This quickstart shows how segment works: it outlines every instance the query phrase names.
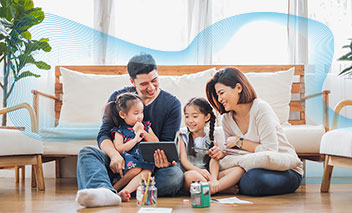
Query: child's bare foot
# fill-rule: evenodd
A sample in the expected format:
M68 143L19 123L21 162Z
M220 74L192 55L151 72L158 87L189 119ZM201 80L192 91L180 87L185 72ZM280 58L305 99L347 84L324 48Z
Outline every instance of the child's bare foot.
M118 194L121 198L123 202L128 202L131 196L129 191L127 190L121 190Z

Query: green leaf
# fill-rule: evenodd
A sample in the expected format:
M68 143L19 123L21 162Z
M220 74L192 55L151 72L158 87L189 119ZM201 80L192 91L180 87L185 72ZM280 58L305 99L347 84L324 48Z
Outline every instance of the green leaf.
M26 71L22 73L16 78L15 79L16 82L22 79L23 78L31 76L34 77L38 78L41 76L36 74L35 74L29 71Z
M347 68L346 68L342 71L338 74L340 75L343 75L352 74L352 66L351 66Z
M34 62L34 63L37 67L41 69L48 70L52 67L46 63L42 61L37 61L39 62Z
M38 41L43 42L48 42L49 40L49 38L42 38Z
M344 55L337 59L340 60L352 60L352 52L350 52Z
M26 32L22 32L21 35L22 37L28 40L32 39L31 38L31 33L28 31L24 31Z

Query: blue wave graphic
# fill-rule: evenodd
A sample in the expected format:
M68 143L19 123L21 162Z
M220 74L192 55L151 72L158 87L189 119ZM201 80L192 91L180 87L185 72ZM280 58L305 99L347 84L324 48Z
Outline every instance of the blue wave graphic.
M128 61L132 56L141 52L146 52L152 54L158 65L186 65L197 64L198 54L202 54L210 49L216 54L228 44L230 40L234 38L239 30L246 25L256 21L269 21L286 27L288 17L295 20L296 24L290 26L290 30L307 33L300 35L307 39L309 46L308 65L306 69L306 95L316 93L321 91L325 79L330 68L334 50L334 38L332 33L328 27L317 21L310 19L281 13L262 12L242 14L230 17L217 22L200 32L185 49L178 51L165 51L148 48L134 44L106 34L81 24L53 14L46 13L44 21L31 29L33 39L48 38L53 51L48 53L38 52L35 56L36 59L44 61L51 65L53 70L56 65L83 65L96 64L96 57L102 54L103 45L106 45L106 62L112 62L117 58L121 61ZM23 79L17 83L14 89L14 93L9 98L8 102L10 106L24 102L32 103L32 96L30 92L33 89L38 89L42 85L47 83L53 76L47 76L47 71L37 69L35 66L29 66L25 68L43 76L39 79L31 78L27 78ZM8 115L16 126L26 126L26 133L32 137L44 139L30 133L30 123L28 113L23 110L13 112ZM312 116L313 121L317 123L322 123L322 98L319 97L307 102L311 107L307 109L306 113ZM40 115L41 120L48 121L52 121L55 119L44 110ZM342 126L351 126L351 119L344 117L340 118ZM93 124L83 124L95 128L99 128L99 123ZM96 131L90 131L92 133L89 137L94 140L96 136ZM308 31L299 28L303 26L308 26ZM76 138L79 138L79 134L86 135L82 132L78 131ZM48 139L48 141L59 141L54 139ZM332 109L329 110L331 116L333 113ZM258 39L260 39L260 32L258 32Z

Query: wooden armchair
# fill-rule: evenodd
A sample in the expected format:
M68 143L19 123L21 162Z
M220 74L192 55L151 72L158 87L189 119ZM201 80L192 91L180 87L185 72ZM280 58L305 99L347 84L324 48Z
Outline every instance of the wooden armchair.
M321 192L327 192L329 191L331 176L332 176L333 166L336 165L352 168L352 128L345 128L337 129L338 120L339 114L342 108L346 106L352 106L352 100L344 100L337 104L334 110L335 112L333 118L331 129L329 132L325 133L323 137L321 142L320 153L325 155L325 159L324 172L321 187Z
M1 142L3 142L1 151L0 152L0 167L16 167L16 182L18 182L18 168L26 166L24 165L32 165L32 187L37 187L41 191L45 190L45 186L42 165L42 152L43 154L42 142L31 138L27 136L22 132L16 129L7 127L5 128L0 128ZM31 129L35 134L38 130L38 124L33 110L31 106L27 103L23 103L11 107L0 109L0 114L4 114L13 111L21 109L26 109L29 113L31 121ZM25 170L22 169L22 173ZM24 177L24 172L23 174L22 177Z

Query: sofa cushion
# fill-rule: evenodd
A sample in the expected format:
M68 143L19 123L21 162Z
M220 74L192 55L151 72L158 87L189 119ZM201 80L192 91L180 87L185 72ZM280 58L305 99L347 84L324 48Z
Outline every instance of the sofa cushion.
M105 75L85 74L78 72L69 70L65 68L61 67L62 80L63 86L63 104L60 115L59 126L62 127L72 126L72 124L76 124L80 125L88 123L100 123L102 118L104 107L109 97L115 90L120 89L126 86L131 86L128 75ZM159 78L160 88L171 93L180 99L182 106L192 97L202 97L206 98L205 89L206 82L207 82L217 70L214 68L197 73L179 76L160 76Z
M24 134L24 132L18 130L0 129L1 147L0 152L0 156L21 155L38 154L42 154L43 150L42 141L34 139Z
M284 125L283 128L288 140L294 147L297 153L319 153L320 147L321 139L325 131L324 127L321 125L294 125L288 126Z
M79 152L83 147L88 146L92 146L98 148L96 140L79 140L81 141L77 141L57 142L43 142L43 151L44 155L78 155Z
M321 141L320 152L321 154L325 154L339 156L352 158L352 128L343 128L341 129L336 129L328 132L324 134Z
M62 67L60 69L62 75L63 91L63 97L62 101L63 103L60 115L59 126L64 126L83 123L100 123L103 115L104 108L110 95L116 90L130 85L129 77L127 74L123 75L105 75L85 74L69 70Z
M261 73L256 72L254 73L245 73L248 79L253 86L256 91L258 97L264 100L269 103L278 117L281 124L287 123L289 118L289 104L291 100L291 90L294 72L294 67L286 71L271 72Z

